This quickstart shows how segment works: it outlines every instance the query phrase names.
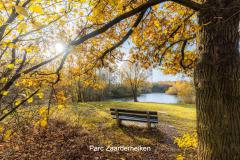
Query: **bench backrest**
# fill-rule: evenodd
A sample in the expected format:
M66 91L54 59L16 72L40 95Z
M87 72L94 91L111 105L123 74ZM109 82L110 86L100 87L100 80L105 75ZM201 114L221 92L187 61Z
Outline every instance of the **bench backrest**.
M124 109L114 108L110 108L111 114L111 115L116 116L125 116L139 118L145 118L153 120L158 120L157 112L155 111L146 111L140 110Z

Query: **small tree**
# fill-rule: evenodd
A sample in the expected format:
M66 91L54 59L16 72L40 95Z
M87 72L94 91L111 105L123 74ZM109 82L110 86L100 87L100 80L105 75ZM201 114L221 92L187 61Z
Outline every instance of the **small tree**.
M138 92L140 88L141 87L142 87L144 83L147 79L148 77L148 73L146 69L142 68L138 62L134 63L129 63L123 67L123 70L121 72L121 76L122 80L126 85L130 86L132 93L132 97L133 95L134 102L135 102L139 101L137 99Z

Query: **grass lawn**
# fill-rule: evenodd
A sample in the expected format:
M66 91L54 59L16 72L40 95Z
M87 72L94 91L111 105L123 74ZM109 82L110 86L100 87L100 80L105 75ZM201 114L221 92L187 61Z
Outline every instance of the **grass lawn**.
M111 117L109 109L112 108L119 108L136 109L143 110L158 111L159 122L174 126L180 132L191 132L195 130L196 126L196 110L194 105L186 104L164 104L152 103L130 102L91 102L89 103L81 103L74 105L69 106L61 112L56 113L55 116L61 119L65 120L69 120L74 123L81 121L81 124L88 129L94 129L99 127L99 124L106 127L111 125L109 124L114 124L115 122Z

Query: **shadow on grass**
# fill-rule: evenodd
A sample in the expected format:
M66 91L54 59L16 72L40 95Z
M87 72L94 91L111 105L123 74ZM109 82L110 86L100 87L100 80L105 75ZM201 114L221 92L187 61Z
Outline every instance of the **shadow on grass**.
M151 140L152 144L161 142L163 143L166 136L165 134L158 129L157 128L153 128L149 129L137 126L129 125L131 126L120 125L122 126L114 126L120 128L122 132L133 139L135 143L141 144L143 142L140 140L144 139Z

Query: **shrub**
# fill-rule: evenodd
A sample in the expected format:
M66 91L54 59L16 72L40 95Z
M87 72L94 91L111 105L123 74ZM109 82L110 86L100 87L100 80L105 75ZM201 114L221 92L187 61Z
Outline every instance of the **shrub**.
M192 83L191 82L183 81L179 81L177 82L165 92L166 94L177 95L180 100L184 103L195 103L195 91Z
M177 95L178 91L176 87L174 86L170 87L169 87L167 91L164 93L171 95Z
M191 153L196 151L197 145L197 134L195 133L192 134L186 133L181 137L177 137L174 139L174 143L178 145L177 146L183 151L183 153L178 155L176 159L178 160L182 160L185 158L183 157L190 156L190 154L192 158L191 158L192 160L195 155L192 156Z

